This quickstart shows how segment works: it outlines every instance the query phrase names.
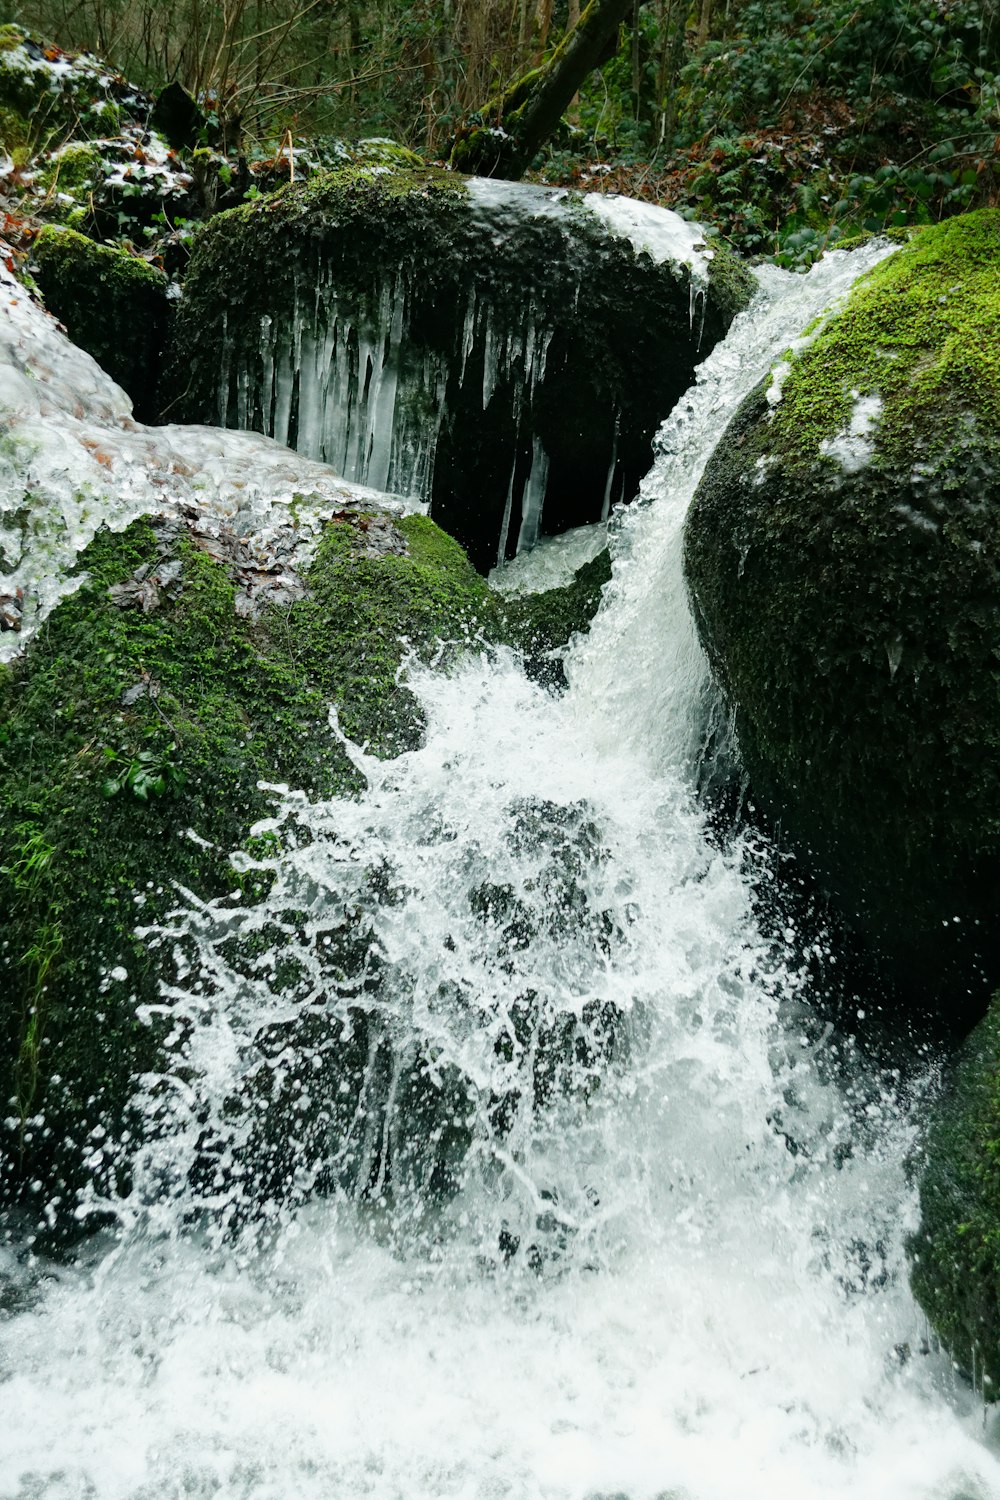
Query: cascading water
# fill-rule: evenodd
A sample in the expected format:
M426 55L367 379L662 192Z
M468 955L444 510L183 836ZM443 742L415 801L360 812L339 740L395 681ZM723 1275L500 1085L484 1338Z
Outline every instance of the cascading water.
M810 1004L805 934L765 939L754 920L754 889L768 880L767 855L744 842L722 850L710 840L690 788L710 693L679 579L679 529L700 468L743 393L866 263L834 254L803 279L767 272L760 299L703 368L700 383L666 425L642 502L614 527L615 573L590 637L570 653L562 698L531 684L510 654L470 660L448 675L412 669L429 720L425 745L388 763L351 748L369 783L361 800L314 804L290 788L274 788L270 894L261 908L179 894L175 915L150 937L172 958L173 978L149 1023L174 1036L176 1071L141 1083L150 1132L129 1197L109 1204L121 1227L96 1237L79 1265L63 1269L7 1251L0 1265L0 1495L23 1497L465 1497L774 1500L774 1496L949 1500L1000 1496L1000 1460L977 1403L932 1351L906 1285L903 1242L915 1208L904 1165L919 1125L921 1089L844 1062ZM356 1058L337 1083L331 1059Z

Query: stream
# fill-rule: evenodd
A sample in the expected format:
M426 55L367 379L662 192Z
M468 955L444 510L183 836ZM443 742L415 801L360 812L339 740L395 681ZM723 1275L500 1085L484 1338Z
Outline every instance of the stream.
M112 1219L66 1265L34 1255L15 1238L0 1250L0 1495L5 1500L348 1500L848 1500L989 1500L1000 1495L1000 1430L934 1345L907 1288L905 1240L916 1224L916 1190L907 1173L936 1076L879 1072L823 1021L808 962L824 933L763 929L758 910L776 857L755 837L714 835L694 791L707 725L718 707L687 607L680 566L683 517L703 466L740 400L885 247L829 255L805 277L763 268L758 298L700 369L698 382L665 423L639 501L610 521L614 574L591 632L570 648L561 697L529 680L513 652L471 653L448 674L413 664L409 680L428 714L425 743L390 762L348 745L369 786L361 799L315 802L293 787L273 787L271 894L256 908L180 892L172 916L146 938L175 955L156 1017L178 1037L176 1073L139 1082L150 1133L127 1197L82 1204ZM329 1036L293 1048L262 1044L318 1012L344 1036L361 1010L377 1040L338 1131L307 1127L326 1076ZM292 1159L293 1188L264 1199L243 1165L279 1096L283 1139L266 1150ZM234 940L267 935L273 945L249 967L234 960ZM551 580L553 549L542 546L515 567Z

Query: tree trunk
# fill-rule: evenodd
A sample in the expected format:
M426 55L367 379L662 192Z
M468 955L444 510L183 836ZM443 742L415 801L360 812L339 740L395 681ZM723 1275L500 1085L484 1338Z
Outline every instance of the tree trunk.
M537 28L536 47L534 61L536 67L540 64L547 48L552 19L553 0L538 0L537 11Z
M615 53L620 25L632 8L633 0L590 0L576 28L568 34L547 62L514 83L504 94L485 105L472 125L459 132L451 146L450 163L457 170L517 180L523 175L537 152L553 132L581 84L593 70Z
M573 31L580 21L580 0L568 0L568 22L566 30L567 35ZM571 126L577 126L579 122L579 95L577 91L566 110L566 116Z

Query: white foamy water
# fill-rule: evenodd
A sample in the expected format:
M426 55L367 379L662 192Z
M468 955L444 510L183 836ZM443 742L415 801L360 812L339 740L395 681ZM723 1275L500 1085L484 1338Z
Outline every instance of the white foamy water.
M712 844L689 787L707 692L678 586L679 525L700 466L742 392L861 267L839 255L801 281L769 274L763 300L711 359L699 387L667 425L642 504L615 530L615 575L593 633L573 651L563 698L527 682L515 658L470 659L449 675L413 670L429 723L425 745L387 764L352 751L370 783L361 800L312 804L293 790L275 788L273 886L265 909L183 899L154 940L179 959L155 1024L179 1038L173 1074L142 1084L155 1127L115 1233L94 1241L79 1266L59 1269L6 1252L9 1312L0 1326L0 1496L148 1500L177 1496L499 1500L775 1500L986 1500L1000 1495L1000 1457L976 1401L932 1351L906 1285L904 1241L915 1211L904 1163L920 1121L920 1089L837 1065L803 973L805 934L767 941L754 920L754 885L768 880L765 852ZM257 1167L293 1163L263 1202ZM270 922L271 954L237 955Z

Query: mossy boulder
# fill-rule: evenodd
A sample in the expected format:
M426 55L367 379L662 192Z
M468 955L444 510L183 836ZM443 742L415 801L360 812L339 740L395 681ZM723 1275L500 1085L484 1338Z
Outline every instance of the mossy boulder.
M309 561L274 594L265 557L206 515L139 520L120 533L101 531L79 559L77 591L62 601L0 679L0 898L5 912L0 1007L0 1202L34 1209L44 1236L68 1234L137 1180L146 1191L161 1132L173 1187L232 1227L321 1191L387 1198L419 1215L461 1180L484 1129L503 1139L519 1121L526 1091L541 1108L575 1090L589 1097L624 1046L620 1012L610 1003L560 1010L518 976L537 945L606 947L616 940L615 921L594 896L609 858L589 808L520 798L507 810L504 850L487 862L463 843L453 845L468 889L452 913L456 980L414 972L383 941L412 892L390 858L362 853L372 814L362 796L375 763L419 746L425 722L405 679L404 654L412 651L445 669L471 643L520 641L545 655L587 621L600 595L597 568L519 609L490 592L455 542L427 519L344 510L323 525ZM506 980L512 999L500 1007L464 980L469 952ZM442 1044L446 1017L481 1042L485 1061L470 1072ZM203 1064L205 1040L216 1021L240 1063L224 1075ZM420 828L420 846L450 848L446 808Z
M0 26L0 124L7 149L29 147L34 153L59 144L70 137L93 138L117 134L125 121L148 113L148 101L117 72L89 54L70 54L48 43L33 38L17 25Z
M170 385L173 416L262 430L332 464L347 477L384 490L423 494L435 519L461 542L482 572L541 535L598 520L610 504L631 498L649 464L653 433L751 291L750 275L719 250L707 261L707 284L699 285L684 257L702 262L696 231L662 210L675 229L677 258L655 258L580 193L461 180L445 171L352 166L219 216L199 235L179 312Z
M204 902L239 890L248 904L266 894L272 875L232 860L239 848L257 854L270 845L249 835L275 804L259 783L280 780L314 795L352 794L364 781L329 718L335 704L343 731L376 755L394 754L420 741L420 708L399 676L404 647L424 654L498 628L494 599L455 543L422 516L391 520L347 513L327 523L298 599L287 606L240 607L235 565L213 533L174 520L139 521L120 534L101 531L79 560L80 587L57 607L25 653L0 675L0 898L5 916L0 955L0 1183L7 1199L35 1202L54 1224L69 1222L77 1192L88 1180L100 1190L122 1184L141 1133L129 1111L138 1075L163 1068L170 1025L144 1024L141 1008L156 1004L179 959L174 949L157 945L156 928L185 890ZM364 1061L371 1019L360 1013L340 1052L345 1078ZM340 947L350 949L350 921Z
M920 1186L921 1225L909 1244L912 1289L943 1345L959 1367L981 1387L987 1399L1000 1399L1000 997L994 997L990 1010L969 1038L947 1080L928 1134Z
M1000 486L1000 211L986 210L926 229L860 280L843 310L744 403L705 471L686 526L685 566L700 636L731 706L755 796L786 840L820 876L842 910L910 991L942 1004L959 1023L979 1015L1000 975Z
M48 309L64 324L71 338L100 364L132 399L136 417L146 422L154 418L157 410L156 387L167 323L167 283L164 274L141 258L118 249L97 244L73 230L47 226L40 231L33 245L34 276Z

